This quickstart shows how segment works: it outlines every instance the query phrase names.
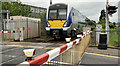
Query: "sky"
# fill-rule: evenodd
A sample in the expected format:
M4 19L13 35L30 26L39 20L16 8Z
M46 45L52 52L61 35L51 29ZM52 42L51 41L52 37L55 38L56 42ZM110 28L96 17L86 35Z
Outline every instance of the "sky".
M58 3L64 3L69 4L69 5L74 7L74 8L78 10L84 15L88 17L89 19L94 20L97 22L99 21L99 19L100 13L102 9L105 9L106 0L52 0L52 2L53 4ZM31 5L41 7L48 8L50 4L50 0L20 0L22 3ZM110 17L110 21L113 22L118 22L118 13L117 11L114 15L113 13L113 17ZM114 6L114 5L117 6L118 6L118 3L120 0L109 0L110 4Z

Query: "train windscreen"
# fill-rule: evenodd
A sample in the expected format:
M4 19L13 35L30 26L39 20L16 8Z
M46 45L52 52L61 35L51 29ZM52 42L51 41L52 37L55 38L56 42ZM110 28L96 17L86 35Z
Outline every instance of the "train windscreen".
M49 19L57 19L57 10L50 10L49 13Z
M53 19L58 20L65 20L67 17L67 10L65 9L57 9L55 10L49 10L49 20Z
M66 14L66 9L59 9L58 12L59 12L58 15L58 19L66 19L67 13Z

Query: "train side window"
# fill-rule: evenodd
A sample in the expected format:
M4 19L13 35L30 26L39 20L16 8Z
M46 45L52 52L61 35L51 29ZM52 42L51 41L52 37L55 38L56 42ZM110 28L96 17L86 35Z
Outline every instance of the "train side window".
M74 16L74 13L72 13L72 16Z

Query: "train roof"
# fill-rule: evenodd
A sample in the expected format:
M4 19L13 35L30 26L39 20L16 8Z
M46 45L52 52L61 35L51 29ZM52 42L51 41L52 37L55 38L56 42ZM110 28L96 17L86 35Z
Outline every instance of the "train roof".
M63 3L56 3L58 4L54 4L50 5L49 9L60 9L67 8L68 5Z

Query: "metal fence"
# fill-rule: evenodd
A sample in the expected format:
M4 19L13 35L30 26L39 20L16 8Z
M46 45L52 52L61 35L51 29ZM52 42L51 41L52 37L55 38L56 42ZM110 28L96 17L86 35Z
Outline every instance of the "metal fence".
M90 35L89 35L83 39L79 44L77 44L68 50L59 55L53 59L49 61L42 65L43 66L47 65L56 66L63 66L61 65L66 66L66 65L71 66L75 66L79 65L82 57L90 41Z
M15 31L15 33L1 33L1 35L3 35L2 39L3 37L3 41L8 40L15 40L16 35L17 36L19 40L20 36L21 38L20 32L21 34L21 30L20 29L24 30L22 31L23 37L22 35L23 39L27 39L31 38L40 37L41 31L41 27L40 29L41 24L41 20L39 19L26 17L18 16L12 16L10 17L14 20L8 20L10 21L7 20L2 23L5 23L1 25L4 25L4 30L2 31Z
M41 55L36 57L32 60L27 61L20 64L17 66L24 66L25 65L26 66L26 64L32 66L41 66L39 65L44 66L50 66L48 65L53 66L65 66L63 65L67 66L66 65L70 66L74 66L80 64L81 59L86 49L87 48L90 41L90 34L86 34L77 39L73 41L71 41L71 42L57 48L47 52Z

